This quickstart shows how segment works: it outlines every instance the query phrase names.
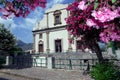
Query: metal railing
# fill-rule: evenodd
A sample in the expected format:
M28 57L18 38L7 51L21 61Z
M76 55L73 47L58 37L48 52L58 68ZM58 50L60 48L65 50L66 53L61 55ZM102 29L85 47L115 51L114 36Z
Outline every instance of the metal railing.
M58 69L68 69L73 70L71 69L82 70L86 70L88 67L89 64L90 68L96 64L97 61L98 63L98 60L96 59L68 59L58 58L60 59L55 59L55 68Z

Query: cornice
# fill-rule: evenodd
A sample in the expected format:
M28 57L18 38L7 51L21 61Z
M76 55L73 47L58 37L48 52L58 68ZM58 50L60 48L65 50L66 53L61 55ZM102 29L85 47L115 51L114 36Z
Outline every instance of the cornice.
M31 31L34 33L39 33L52 32L56 31L65 30L66 29L66 25L62 25L64 26L59 26L48 28L37 30Z

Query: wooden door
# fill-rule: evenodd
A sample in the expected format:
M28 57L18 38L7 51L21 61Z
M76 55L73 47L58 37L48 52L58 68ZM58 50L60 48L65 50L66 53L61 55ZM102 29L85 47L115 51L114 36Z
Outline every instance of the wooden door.
M39 52L43 52L43 44L39 44Z
M56 40L55 41L55 52L62 52L62 48L61 41L60 39Z

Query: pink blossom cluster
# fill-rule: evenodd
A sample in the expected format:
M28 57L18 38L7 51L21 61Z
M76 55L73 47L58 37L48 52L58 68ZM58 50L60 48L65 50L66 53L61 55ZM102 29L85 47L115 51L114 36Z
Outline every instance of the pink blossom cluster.
M41 6L39 7L45 8L46 0L22 0L22 2L24 5L28 7L32 10L34 10L36 7ZM17 0L20 1L21 1L21 0Z
M96 10L92 11L92 14L91 14L95 19L100 21L101 22L107 22L113 20L118 17L120 17L119 10L118 9L114 10L113 11L106 7L102 7L104 8L100 8L97 12Z
M67 10L70 11L70 15L69 17L65 19L67 24L68 24L67 29L71 34L72 35L79 37L81 36L79 35L84 35L84 37L89 37L90 34L94 36L92 37L97 37L98 39L96 40L100 40L106 43L108 43L110 41L120 41L120 28L119 30L120 22L120 7L119 7L120 5L116 5L118 6L113 8L114 5L111 6L111 4L108 6L103 6L106 4L101 3L100 4L101 0L98 1L100 1L98 5L97 9L94 9L94 5L95 1L94 0L81 0L82 1L78 2L77 1L72 4L68 6ZM91 3L89 4L88 5L88 1ZM107 3L105 0L104 3ZM84 38L82 38L84 39L86 38Z
M84 10L87 8L87 5L84 5L87 3L84 1L80 1L78 7L79 9Z
M97 28L95 29L99 29L99 26L96 24L98 23L96 23L91 19L87 19L86 22L87 26Z
M4 4L6 4L1 6L3 7L0 7L0 12L4 15L1 17L5 19L9 18L13 18L14 16L19 17L20 16L25 17L29 14L31 10L34 10L35 8L41 6L39 7L45 8L46 2L46 0L13 0L9 1L5 0Z
M120 41L120 31L118 30L113 30L115 29L111 30L113 29L109 30L105 29L107 30L105 30L101 33L100 34L100 39L106 43L108 43L110 41Z
M13 3L9 2L6 2L6 6L4 8L0 8L0 12L2 12L3 16L1 17L5 19L8 18L12 18L16 12L17 13L19 12L13 7Z

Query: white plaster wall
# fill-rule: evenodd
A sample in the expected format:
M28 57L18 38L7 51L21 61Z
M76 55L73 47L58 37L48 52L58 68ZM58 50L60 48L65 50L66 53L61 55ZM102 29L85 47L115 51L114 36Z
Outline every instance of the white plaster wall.
M48 15L48 23L49 23L49 26L51 28L51 27L62 26L62 25L66 25L65 19L67 16L68 15L67 10L65 9L68 5L58 4L54 6L52 8L46 11L47 12L50 14ZM54 11L58 10L63 9L63 10L61 10L61 22L62 24L54 25L54 15L53 14L54 14ZM49 12L50 12L50 13Z
M62 52L64 52L68 51L69 46L68 35L68 31L66 30L60 30L62 31L58 31L50 32L49 35L49 43L50 53L54 53L55 51L55 40L60 39L62 40ZM44 41L43 42L43 48L44 46L43 50L44 48L44 53L48 52L46 51L47 47L47 39L46 41L47 38L46 33L42 33L43 37L42 39L39 39L39 34L40 33L36 34L35 39L35 50L37 54L38 52L38 48L39 50L38 45L40 40ZM70 45L72 45L72 50L75 51L76 51L76 41L73 42L75 43Z
M120 50L116 50L116 55L118 60L119 59L120 61Z
M47 28L47 15L45 14L43 18L39 23L39 29L42 29Z
M43 44L44 52L46 53L47 46L47 42L46 37L47 39L46 34L47 33L43 33Z
M76 41L74 39L74 43L71 44L72 48L72 52L73 50L75 53L76 49Z
M38 48L39 38L39 34L36 34L35 37L35 52L38 53Z
M42 39L40 39L39 38L39 33L37 33L35 37L35 52L38 53L38 51L39 47L38 49L39 45L38 47L39 43L40 40L43 41L43 51L46 52L47 47L46 34L47 33L42 33L42 37L43 35Z
M68 50L68 34L67 30L62 30L60 31L50 32L50 38L49 36L50 45L49 43L50 47L50 52L52 52L50 53L55 52L55 42L54 41L58 39L61 39L62 41L62 51L65 52Z
M49 13L48 20L48 22L49 28L54 27L55 27L54 24L54 17L53 13Z
M64 8L64 10L61 10L61 23L63 24L54 25L54 17L53 13L49 13L48 20L49 26L50 28L53 27L59 26L66 25L65 19L67 16L67 12Z

